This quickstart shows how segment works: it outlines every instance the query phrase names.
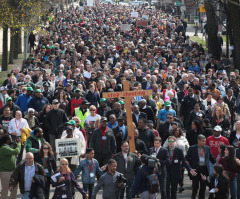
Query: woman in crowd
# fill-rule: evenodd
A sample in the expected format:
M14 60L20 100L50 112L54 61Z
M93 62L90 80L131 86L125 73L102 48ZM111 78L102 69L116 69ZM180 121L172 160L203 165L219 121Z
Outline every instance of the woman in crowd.
M237 171L239 171L240 167L240 160L236 158L235 153L235 148L232 146L227 146L225 150L225 155L221 160L220 158L219 165L220 163L223 167L225 172L228 176L230 180L230 189L231 199L236 199L237 184L236 177Z
M39 151L42 161L42 165L44 169L47 176L47 180L45 184L45 192L44 190L45 195L45 199L49 199L50 186L51 182L51 176L55 173L57 169L56 165L56 161L53 153L51 145L47 142L41 146L40 153Z
M190 146L197 144L197 136L200 134L202 134L202 130L201 123L199 120L194 120L191 124L191 130L187 132L187 133L186 137L188 141Z
M213 129L216 125L221 126L223 131L223 136L228 137L228 136L230 132L230 130L228 130L230 126L230 124L229 120L223 113L223 111L221 107L217 106L215 106L212 113L212 117L210 121L210 122L212 126Z
M215 104L216 104L216 99L215 101L212 97L212 95L210 92L206 94L206 99L203 100L203 105L206 112L205 113L205 117L209 119L212 117L212 110Z
M221 96L219 96L217 100L217 104L216 102L215 106L218 106L222 108L223 112L223 114L227 117L229 118L227 119L231 119L231 116L230 111L228 105L224 102L224 98Z
M202 176L202 180L206 183L212 193L210 193L209 199L224 199L228 198L229 180L229 178L225 175L223 170L223 166L219 164L215 164L213 168L214 173L211 178L211 181L209 182L206 177L207 176Z
M52 186L56 188L54 192L54 194L53 199L63 199L61 198L73 199L72 193L71 190L71 184L73 184L78 191L83 195L84 195L86 199L88 199L88 194L80 187L68 165L69 165L68 160L64 158L63 157L60 161L59 173L55 174L56 176L52 181Z
M99 118L101 118L101 116L97 114L96 113L96 107L93 105L92 104L89 108L90 113L91 114L86 117L84 122L84 126L86 130L87 138L88 142L88 144L91 138L92 132L94 131L94 127L95 121Z
M229 140L230 145L232 145L236 148L239 148L240 146L240 121L237 121L235 124L235 130L231 132Z
M69 101L66 99L66 94L64 90L61 90L58 94L57 98L60 104L59 103L59 108L65 111L66 113L67 111L67 109Z
M192 121L197 120L203 121L202 120L204 119L205 113L201 110L200 109L200 104L198 103L197 102L194 106L194 110L191 111L190 114L188 121L187 131L188 129L192 129L191 128Z
M29 108L28 110L28 114L23 118L26 119L28 123L30 129L33 129L39 126L39 122L36 116L34 115L35 111L33 108Z

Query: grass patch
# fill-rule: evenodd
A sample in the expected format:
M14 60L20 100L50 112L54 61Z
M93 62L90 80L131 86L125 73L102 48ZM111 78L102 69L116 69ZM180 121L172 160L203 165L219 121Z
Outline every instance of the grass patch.
M223 40L226 44L226 35L222 35Z
M202 44L202 46L206 46L206 42L204 38L203 37L203 41L202 38L201 38L197 36L191 36L190 39L196 42L198 42L198 44Z

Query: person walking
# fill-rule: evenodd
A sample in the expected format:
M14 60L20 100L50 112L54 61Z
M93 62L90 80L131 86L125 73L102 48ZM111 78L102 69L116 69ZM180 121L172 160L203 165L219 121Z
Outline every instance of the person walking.
M89 199L91 199L94 187L96 173L101 176L103 173L103 171L101 171L106 169L106 166L104 166L100 168L99 165L98 161L95 159L94 158L94 151L92 148L88 148L86 151L86 158L82 160L77 168L74 173L76 179L80 172L82 172L82 179L81 177L83 184L83 190L87 193L89 190ZM84 199L85 199L84 195L83 198Z
M30 152L29 151L26 155L25 161L21 162L16 168L13 172L10 179L9 187L9 191L12 192L17 185L18 183L19 185L21 195L21 199L27 199L36 197L37 198L42 198L43 196L43 190L44 188L46 175L42 166L34 161L34 155Z
M75 178L73 173L68 166L69 164L67 159L63 158L60 161L60 166L58 172L59 173L57 173L51 177L52 181L52 186L56 188L54 192L53 199L61 199L65 198L69 199L73 199L72 193L71 190L71 185L73 184L78 191L87 199L88 199L88 195L80 186L77 182Z
M112 158L116 160L118 166L117 169L118 172L122 173L127 180L126 187L126 199L131 199L132 195L132 192L131 192L135 177L135 174L138 169L139 165L140 167L140 162L137 155L129 151L129 145L128 141L123 141L121 145L121 152L118 153ZM125 187L122 187L121 191L120 189L120 199L123 199L124 197Z
M43 167L47 177L47 180L45 184L44 195L45 199L49 199L50 193L51 176L57 171L56 161L52 149L51 145L47 142L43 143L39 152L39 154L41 158L41 164Z
M10 178L12 173L16 167L16 154L17 156L20 152L21 148L21 139L19 138L17 138L17 144L16 148L11 148L10 145L12 141L12 139L10 135L8 134L4 135L3 135L0 140L0 179L2 187L1 196L1 198L8 198L8 189ZM18 187L14 188L10 195L10 199L15 199L17 195L17 188Z
M59 103L57 99L54 99L52 103L53 109L48 112L46 118L46 127L48 128L50 143L53 148L54 153L55 151L55 141L56 139L60 139L62 135L64 129L64 125L67 121L67 117L65 112L61 109L59 109Z
M200 184L199 197L199 199L205 199L205 195L206 185L202 179L201 174L207 176L209 175L209 161L210 163L210 160L213 165L216 161L211 152L210 147L205 145L206 139L205 135L200 134L197 138L197 144L190 147L185 158L188 161L191 168L196 170L197 175L189 178L192 180L192 190L191 199L196 199L196 196L199 188L199 184Z

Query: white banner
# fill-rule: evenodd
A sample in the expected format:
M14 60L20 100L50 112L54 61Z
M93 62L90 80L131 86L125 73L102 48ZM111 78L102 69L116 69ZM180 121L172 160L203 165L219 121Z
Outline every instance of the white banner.
M69 157L80 156L81 146L80 139L78 138L68 138L64 139L57 139L55 140L56 150L58 157L59 158L65 157Z
M88 6L92 7L93 5L93 0L87 0L87 6Z
M143 14L142 17L143 19L147 19L148 21L149 15L147 15Z
M136 17L137 19L138 15L138 12L131 12L131 17Z
M130 30L131 30L131 24L121 24L121 31Z

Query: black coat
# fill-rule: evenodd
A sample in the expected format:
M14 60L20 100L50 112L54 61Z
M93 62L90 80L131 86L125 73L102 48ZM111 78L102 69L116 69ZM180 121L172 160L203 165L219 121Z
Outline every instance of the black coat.
M187 132L186 137L188 141L190 146L197 144L197 139L198 135L202 133L203 132L196 131L198 132L196 132L192 130L191 130Z
M123 116L123 118L126 114L123 110L117 111L116 112L114 109L107 111L105 118L106 116L109 122L109 118L111 114L114 114L116 117L117 118L121 116Z
M148 154L148 151L146 146L145 143L141 140L137 138L136 140L135 138L135 148L138 153L143 154Z
M199 159L198 146L197 144L195 145L189 147L191 148L189 148L186 156L185 157L189 164L192 169L196 169L196 173L199 173ZM207 168L209 173L209 162L212 162L210 163L215 164L216 161L211 152L210 147L205 145L204 148L205 160Z
M168 150L165 148L161 147L156 157L159 161L161 165L161 176L162 178L166 178L167 176L167 167L169 167L169 166L171 162L170 163L170 158Z
M149 149L153 146L154 142L155 135L153 131L150 129L146 127L144 130L140 129L138 129L139 131L139 135L138 139L142 140L145 144L147 148L148 149Z
M62 133L64 129L64 125L67 121L67 117L65 112L61 109L55 110L53 109L49 111L46 116L46 125L48 129L49 134L57 135Z
M180 116L184 116L184 120L188 119L189 115L192 110L194 110L194 107L197 102L200 102L199 97L195 95L192 97L191 98L188 94L187 96L185 96L181 105L180 114Z
M191 169L191 168L188 164L184 156L182 149L175 147L174 149L173 156L169 159L171 159L171 162L170 166L167 167L167 172L168 176L171 176L171 179L176 179L176 181L180 179L181 175L182 164L189 172ZM168 146L167 148L170 153L170 150Z
M215 187L215 183L216 175L213 174L211 177L210 183L207 179L205 182L209 188L209 190L214 189L212 188L218 188L218 192L217 192L214 194L210 193L209 199L224 199L228 198L229 182L229 178L226 176L220 175L218 178L218 183L216 187Z
M117 146L117 151L116 151L117 153L121 151L121 145L122 141L125 141L127 139L128 135L128 129L126 125L125 128L125 135L123 139L122 136L118 136L119 131L120 133L119 126L118 126L112 129L114 134Z
M45 183L45 179L43 175L38 175L38 174L34 176L33 179L35 183L32 183L31 189L29 195L29 199L36 197L34 198L38 199L43 199L44 197Z
M147 117L148 120L152 120L155 125L156 120L156 116L155 116L153 111L151 107L150 106L146 106L146 108L144 109L140 109L140 112L142 112L146 113Z
M171 134L169 130L169 125L172 125L166 121L165 122L161 122L158 129L159 135L162 139L162 143L165 143L166 140Z
M134 114L133 112L132 115L132 119L136 126L137 127L138 127L138 123L135 115ZM148 119L147 116L147 114L143 112L140 112L139 119L141 118L145 118Z
M229 144L234 146L235 148L237 143L239 141L240 141L240 139L237 138L236 135L236 131L232 131L229 138Z
M155 101L156 100L150 99L148 100L147 101L147 106L150 106L152 109L154 113L155 116L158 110L157 105Z

